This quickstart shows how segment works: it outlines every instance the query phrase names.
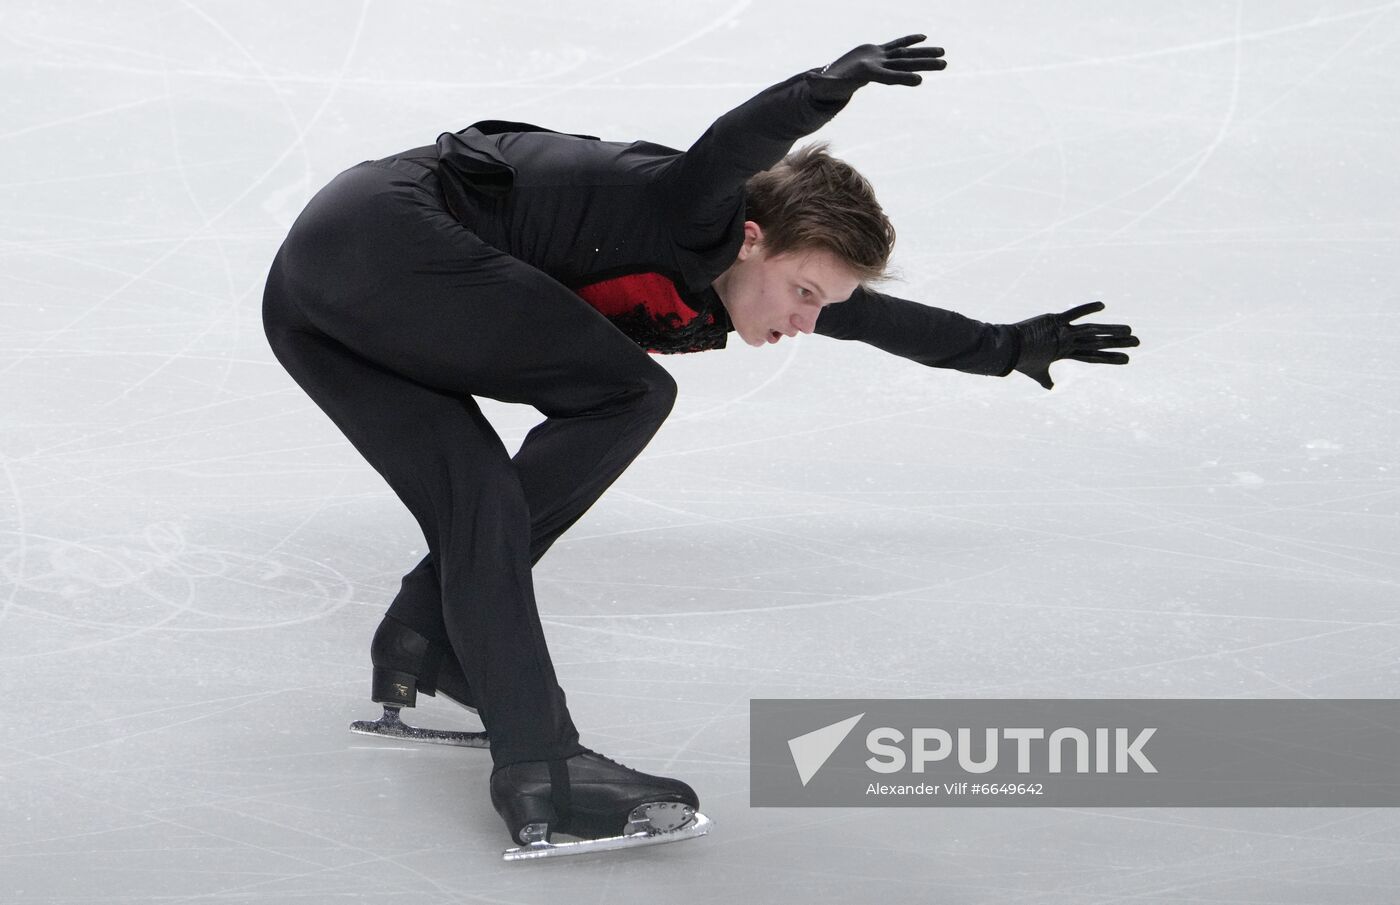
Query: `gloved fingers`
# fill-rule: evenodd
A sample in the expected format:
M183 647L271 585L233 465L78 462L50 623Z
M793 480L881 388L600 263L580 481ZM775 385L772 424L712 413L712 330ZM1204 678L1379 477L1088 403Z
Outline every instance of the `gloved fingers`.
M1138 339L1133 336L1101 336L1082 334L1072 337L1070 342L1064 348L1063 357L1068 357L1078 354L1094 353L1104 349L1113 348L1129 348L1136 347L1140 344Z
M1095 349L1114 348L1128 348L1140 346L1140 342L1136 336L1120 336L1118 337L1095 337L1090 343Z
M926 60L944 57L945 51L942 47L929 47L916 47L888 50L885 57L890 60L922 59Z
M940 47L919 47L909 46L927 40L925 35L912 35L881 45L885 58L881 64L884 69L907 72L920 71L938 71L946 68L946 61L939 59L944 56L945 50Z
M1063 321L1070 321L1083 316L1103 310L1106 306L1100 301L1080 305L1057 316Z
M937 54L893 58L884 62L883 67L888 70L911 72L916 71L940 71L946 68L948 62L939 58L942 53L941 49L934 48Z
M902 37L881 45L882 50L891 51L917 44L927 39L927 35L917 34Z
M1083 362L1122 365L1129 363L1129 356L1123 353L1113 352L1087 352L1083 353L1077 353L1065 356L1070 359Z
M1089 323L1069 325L1069 332L1073 335L1089 334L1107 336L1128 336L1132 334L1132 329L1129 325L1117 324L1106 324Z
M915 86L922 84L922 77L914 73L904 74L898 74L892 70L881 68L871 74L870 80L879 84Z

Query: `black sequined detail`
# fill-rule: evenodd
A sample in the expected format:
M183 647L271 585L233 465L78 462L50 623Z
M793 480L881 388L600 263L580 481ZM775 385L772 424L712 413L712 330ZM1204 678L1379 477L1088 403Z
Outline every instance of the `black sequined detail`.
M699 314L686 323L675 313L656 314L647 310L646 305L638 304L629 312L609 316L609 320L628 336L648 351L664 354L677 354L725 348L728 331L724 325L717 323L713 315Z
M627 336L649 352L665 354L685 353L724 348L732 326L722 301L712 288L697 292L682 292L674 275L658 270L630 270L613 276L599 275L574 290Z

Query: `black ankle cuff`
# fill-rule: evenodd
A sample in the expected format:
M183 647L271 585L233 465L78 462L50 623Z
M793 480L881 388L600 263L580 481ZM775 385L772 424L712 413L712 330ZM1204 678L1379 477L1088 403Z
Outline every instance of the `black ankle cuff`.
M563 832L568 832L572 817L572 791L567 762L563 759L554 759L549 761L551 803L557 816L557 823L553 829Z

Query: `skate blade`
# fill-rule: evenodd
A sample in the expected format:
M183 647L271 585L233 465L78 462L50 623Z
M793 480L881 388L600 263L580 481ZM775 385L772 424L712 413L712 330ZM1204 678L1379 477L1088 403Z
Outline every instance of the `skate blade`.
M355 721L350 724L350 731L361 734L427 743L476 748L490 748L488 733L418 728L402 722L397 709L386 706L384 715L377 721Z
M633 811L623 835L557 843L540 838L504 852L503 860L516 861L579 855L634 848L682 841L706 835L713 822L701 813L685 805L667 802L641 805Z

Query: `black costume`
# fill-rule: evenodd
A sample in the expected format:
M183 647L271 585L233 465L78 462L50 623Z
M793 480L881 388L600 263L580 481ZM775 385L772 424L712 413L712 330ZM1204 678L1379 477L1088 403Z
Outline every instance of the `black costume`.
M676 390L672 377L646 353L722 348L732 327L711 282L734 263L743 237L745 180L786 156L795 141L825 125L850 99L821 100L811 91L812 70L771 87L717 120L686 153L647 142L617 143L498 121L481 122L427 146L357 165L340 174L309 202L273 261L262 308L267 336L278 359L411 509L424 533L430 552L405 578L389 614L459 659L490 737L496 766L565 757L582 751L546 648L532 589L531 566L627 467L670 413ZM1003 376L1015 366L1021 343L1019 331L864 289L820 312L815 333L864 342L929 366ZM532 405L545 416L511 459L472 395Z

